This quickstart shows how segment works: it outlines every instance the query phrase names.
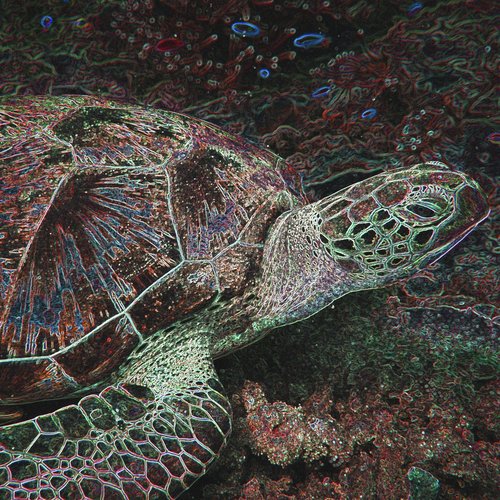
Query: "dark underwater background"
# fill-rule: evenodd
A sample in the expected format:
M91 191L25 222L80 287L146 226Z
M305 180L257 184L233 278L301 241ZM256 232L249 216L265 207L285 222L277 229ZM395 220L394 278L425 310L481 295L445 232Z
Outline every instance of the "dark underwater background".
M498 184L500 136L499 113L499 7L493 0L412 1L390 0L211 0L86 0L0 0L0 95L49 94L94 94L191 114L280 154L299 170L311 201L378 172L436 159L474 177L488 195L493 214L476 231L432 267L394 287L348 295L309 320L278 330L262 341L215 363L234 407L235 427L229 446L211 470L183 498L306 499L499 499L498 286Z

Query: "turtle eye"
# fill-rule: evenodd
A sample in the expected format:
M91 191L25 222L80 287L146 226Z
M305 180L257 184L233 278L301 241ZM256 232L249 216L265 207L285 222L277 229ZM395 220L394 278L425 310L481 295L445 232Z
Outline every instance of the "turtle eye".
M431 202L427 201L422 201L418 203L412 203L406 207L408 211L422 218L426 219L430 218L435 217L441 212L440 207Z

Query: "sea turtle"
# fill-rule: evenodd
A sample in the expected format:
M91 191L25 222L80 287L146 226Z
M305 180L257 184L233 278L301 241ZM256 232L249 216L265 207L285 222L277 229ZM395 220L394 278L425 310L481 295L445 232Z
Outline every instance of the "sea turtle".
M488 215L487 202L476 182L434 161L377 175L310 204L301 190L299 175L280 157L232 136L210 124L184 115L86 96L11 98L0 103L0 409L4 424L0 429L0 498L115 499L165 498L178 496L205 472L224 447L231 429L231 408L212 364L214 359L254 342L274 328L307 318L349 292L382 286L409 275L444 254ZM71 396L79 402L24 421L6 424L18 404Z

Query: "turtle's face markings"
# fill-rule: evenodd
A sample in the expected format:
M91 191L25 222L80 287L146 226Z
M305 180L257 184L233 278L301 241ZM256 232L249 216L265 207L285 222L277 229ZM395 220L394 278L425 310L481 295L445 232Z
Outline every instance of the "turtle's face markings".
M478 185L464 174L448 171L443 164L427 163L405 170L379 175L357 184L329 198L330 203L318 202L324 222L321 227L321 240L328 253L342 266L351 273L367 280L372 286L408 275L443 255L465 237L489 212L487 202Z

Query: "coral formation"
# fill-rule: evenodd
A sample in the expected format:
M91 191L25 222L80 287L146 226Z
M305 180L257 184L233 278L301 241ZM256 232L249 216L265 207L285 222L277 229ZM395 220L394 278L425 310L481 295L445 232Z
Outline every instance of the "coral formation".
M227 451L213 471L195 487L190 498L330 498L341 499L365 496L384 498L423 498L424 485L434 492L438 481L440 498L491 498L498 471L498 424L494 416L499 410L497 347L493 334L487 334L487 319L452 308L406 310L407 320L404 325L390 315L395 301L395 289L368 292L336 301L336 309L324 311L304 324L292 325L246 350L244 356L234 355L220 362L219 370L231 393L236 425ZM415 479L415 468L422 470L420 482ZM309 349L303 349L305 338Z

